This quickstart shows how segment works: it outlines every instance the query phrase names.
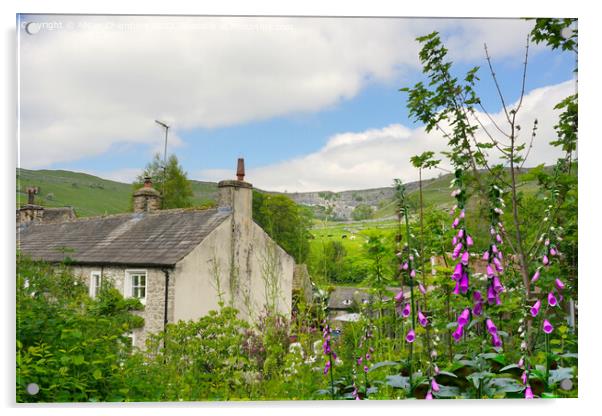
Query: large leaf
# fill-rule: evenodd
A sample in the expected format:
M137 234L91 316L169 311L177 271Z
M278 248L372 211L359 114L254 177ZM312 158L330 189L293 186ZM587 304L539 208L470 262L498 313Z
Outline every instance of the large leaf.
M398 375L389 375L391 376L387 376L387 380L386 384L391 387L396 388L398 388L408 390L410 386L409 382L409 378L404 376Z
M551 385L559 382L565 379L572 379L573 375L573 368L567 367L561 367L555 370L551 370L549 375L548 384Z
M489 384L490 388L494 390L498 393L503 392L503 393L514 392L519 392L524 390L524 386L517 381L513 379L509 378L495 378L490 380L488 384Z
M400 363L395 361L380 361L382 362L375 363L369 370L369 372L371 372L380 368L385 367L392 366L396 366L400 365Z
M506 366L499 370L500 373L502 373L506 371L511 369L520 368L517 364L514 363Z
M459 388L458 387L439 385L440 389L438 392L432 392L433 395L438 398L451 398L459 396L460 392Z

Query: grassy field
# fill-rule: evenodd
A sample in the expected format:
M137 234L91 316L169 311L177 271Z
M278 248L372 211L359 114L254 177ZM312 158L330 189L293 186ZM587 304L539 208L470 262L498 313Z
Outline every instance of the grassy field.
M423 181L423 200L426 207L431 206L438 208L450 208L454 203L454 199L451 195L450 183L452 176L450 173L439 178L435 178ZM528 195L534 194L538 188L536 180L530 177L526 174L519 174L517 178L519 185L519 190ZM382 207L375 211L374 218L386 218L395 215L395 200L384 201ZM410 207L417 207L419 199L419 191L416 189L408 193L409 203Z
M91 175L83 173L59 170L37 170L17 169L16 203L17 207L27 203L27 197L26 188L31 187L39 187L39 193L36 197L36 203L49 207L57 207L70 206L74 207L78 216L89 216L115 214L129 211L133 189L130 184L107 180ZM193 205L201 205L215 198L218 186L214 183L191 181L194 195L193 200Z

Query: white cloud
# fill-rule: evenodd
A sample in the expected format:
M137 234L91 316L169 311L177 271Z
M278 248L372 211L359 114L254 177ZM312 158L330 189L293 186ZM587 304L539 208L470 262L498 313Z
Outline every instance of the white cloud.
M268 190L295 192L304 191L330 190L335 191L390 186L394 178L400 178L405 181L413 181L418 179L418 173L409 162L410 157L428 150L438 153L445 150L447 141L440 132L426 133L423 128L410 129L397 123L378 129L338 134L330 138L325 146L317 152L291 160L254 169L247 169L247 179L257 187ZM533 166L543 163L552 164L560 155L560 151L548 144L555 135L553 128L557 121L558 111L553 109L555 104L574 92L574 82L568 81L563 83L533 90L525 96L516 121L522 126L519 140L528 142L534 121L537 117L539 129L526 165ZM232 171L216 170L199 171L197 177L204 180L219 180L232 177ZM478 116L495 138L500 137L483 114ZM491 114L499 127L504 128L504 113ZM489 151L492 160L499 161L499 153ZM425 173L425 178L437 175L440 171L435 170ZM443 157L441 167L450 169L449 162ZM485 135L481 132L478 136L480 141L486 141ZM516 107L517 103L513 103L510 108Z
M532 23L516 20L371 19L353 18L247 18L88 16L24 16L26 20L51 21L61 25L45 26L34 36L20 30L20 126L21 166L33 168L94 156L107 152L117 143L144 144L160 148L163 137L153 120L157 118L173 122L175 135L170 137L170 145L178 146L177 132L196 128L226 126L298 112L314 112L353 97L370 82L392 82L408 71L418 68L416 37L436 29L449 33L450 52L455 59L470 60L483 55L476 42L486 38L498 57L519 54Z

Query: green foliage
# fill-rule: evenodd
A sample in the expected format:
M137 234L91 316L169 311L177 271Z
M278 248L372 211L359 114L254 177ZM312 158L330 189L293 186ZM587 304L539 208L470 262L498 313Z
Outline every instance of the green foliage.
M141 307L139 301L134 299L124 300L116 290L104 285L95 301L89 298L86 286L64 267L54 268L46 264L19 257L17 261L17 311L16 315L17 341L17 387L16 402L118 401L125 399L121 391L124 387L120 376L121 368L131 349L131 342L127 335L132 329L142 326L144 320L130 312ZM36 383L40 389L36 395L27 394L26 389L30 383Z
M366 204L358 204L353 210L351 215L353 220L359 221L372 218L374 213L374 209L370 206Z
M309 250L309 229L312 219L312 215L310 210L297 204L291 199L284 195L279 195L265 194L254 190L253 195L253 218L255 222L263 228L274 241L288 253L294 257L297 263L305 263Z
M191 207L193 203L193 195L192 186L181 166L180 166L176 155L171 155L164 166L159 154L155 154L153 160L147 164L142 174L138 176L132 186L134 191L143 186L145 176L151 177L153 183L153 187L163 193L162 204L162 209L181 208Z
M575 25L578 19L568 18L537 18L531 34L531 39L536 43L544 43L552 49L561 49L567 51L577 52L578 46L578 31Z

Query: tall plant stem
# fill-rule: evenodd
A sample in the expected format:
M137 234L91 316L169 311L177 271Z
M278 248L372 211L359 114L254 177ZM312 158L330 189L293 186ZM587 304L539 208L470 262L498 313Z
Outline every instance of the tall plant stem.
M331 392L331 396L332 400L335 400L334 383L333 369L332 354L329 354L329 360L330 366L329 370L330 374Z
M411 313L412 325L411 329L415 331L415 312L414 289L414 281L411 276L411 271L412 267L408 267L408 274L410 286L410 291ZM411 255L410 232L408 216L407 209L407 204L404 208L404 217L406 229L406 233L408 250L408 255ZM413 341L410 345L410 352L409 367L410 371L409 375L410 385L410 392L414 391L413 390Z

